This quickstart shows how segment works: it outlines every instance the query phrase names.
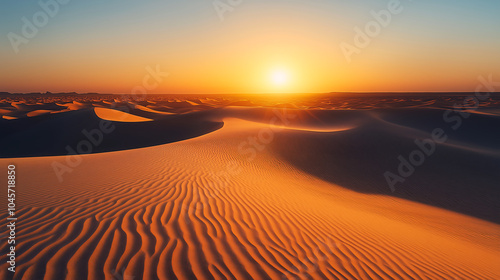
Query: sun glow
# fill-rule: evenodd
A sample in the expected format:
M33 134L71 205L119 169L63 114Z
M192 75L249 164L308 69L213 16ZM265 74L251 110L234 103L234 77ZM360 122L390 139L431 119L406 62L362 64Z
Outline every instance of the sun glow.
M287 71L280 69L278 70L276 70L272 71L271 76L271 81L274 86L285 86L289 84L289 74Z

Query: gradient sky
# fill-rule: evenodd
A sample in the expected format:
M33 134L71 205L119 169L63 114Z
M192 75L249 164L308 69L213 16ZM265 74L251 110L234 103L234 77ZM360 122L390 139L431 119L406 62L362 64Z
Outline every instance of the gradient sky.
M9 31L21 35L23 25L22 16L32 20L34 14L42 10L37 1L4 1L0 2L0 91L21 92L46 91L59 92L63 91L125 93L140 85L147 74L146 67L159 65L161 70L170 74L148 93L245 93L367 91L475 91L478 75L500 75L500 0L400 0L403 12L393 16L390 24L382 30L361 53L352 56L352 62L348 63L340 47L342 41L354 45L355 27L363 28L372 18L369 11L385 9L390 1L342 0L244 0L230 12L225 13L224 21L220 20L211 0L188 0L182 1L160 0L100 0L72 1L60 7L59 12L27 43L19 46L19 53L15 53L8 37ZM270 78L281 70L288 80L278 84Z

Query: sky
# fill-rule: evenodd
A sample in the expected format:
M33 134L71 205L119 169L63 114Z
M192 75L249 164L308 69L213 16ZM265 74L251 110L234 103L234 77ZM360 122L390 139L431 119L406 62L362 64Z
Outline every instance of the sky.
M0 0L0 91L19 92L78 92L127 93L138 91L149 93L299 93L354 92L475 91L478 76L500 75L500 0L385 0L381 1L355 0L146 0L139 1L125 0L66 0L16 1Z

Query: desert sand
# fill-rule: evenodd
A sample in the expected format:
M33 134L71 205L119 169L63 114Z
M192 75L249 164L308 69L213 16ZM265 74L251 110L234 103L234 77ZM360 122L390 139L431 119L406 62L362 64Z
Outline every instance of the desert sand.
M3 148L0 166L17 165L18 237L15 279L500 279L500 224L499 209L500 117L493 109L499 100L490 100L483 110L473 112L460 129L454 130L440 120L447 107L434 100L400 100L391 108L376 108L365 101L328 103L263 104L256 101L206 100L164 102L156 101L129 104L126 115L120 115L121 110L99 100L60 106L61 112L49 112L51 106L15 104L20 110L4 105L2 127L8 133L0 139ZM414 139L425 139L436 126L447 130L449 137L405 183L397 185L393 193L386 183L382 173L397 168L399 154L407 154L415 148ZM98 127L102 120L112 121L115 131L105 134L91 154L67 156L66 146L74 147L85 138L80 132ZM6 255L1 255L0 278L7 279ZM57 177L54 163L66 165L72 170ZM5 204L0 204L1 226L5 229L6 211Z

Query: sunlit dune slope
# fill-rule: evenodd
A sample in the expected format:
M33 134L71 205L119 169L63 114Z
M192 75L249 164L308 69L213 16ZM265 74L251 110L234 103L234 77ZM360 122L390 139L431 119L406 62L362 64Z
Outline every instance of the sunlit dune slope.
M313 129L324 126L324 117L311 119L300 113L295 117L281 115L281 120L290 119L290 129L269 126L268 121L274 118L272 112L258 120L249 121L226 116L224 111L215 111L210 115L225 122L223 128L200 137L154 147L81 156L81 162L59 182L52 168L54 162L65 163L66 157L47 157L0 160L4 165L14 163L19 166L19 220L24 223L19 232L17 279L116 279L117 275L125 279L268 279L499 279L500 226L477 218L399 198L351 191L349 187L318 178L311 170L305 170L294 154L304 154L312 165L325 160L317 155L324 147L314 135L325 136L337 145L348 146L346 135L366 130L366 125L376 121L364 112L348 117L350 128L331 132L305 131L306 123ZM310 141L314 147L278 147L294 138L298 143ZM7 274L5 256L1 258L0 272L3 278ZM363 177L367 170L362 165L352 180ZM262 113L245 112L256 117ZM330 128L338 126L333 119ZM343 113L332 114L338 118Z
M97 116L101 119L108 121L119 122L143 122L152 121L152 119L150 119L138 116L117 110L105 108L94 108L94 111Z

